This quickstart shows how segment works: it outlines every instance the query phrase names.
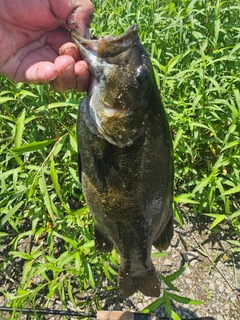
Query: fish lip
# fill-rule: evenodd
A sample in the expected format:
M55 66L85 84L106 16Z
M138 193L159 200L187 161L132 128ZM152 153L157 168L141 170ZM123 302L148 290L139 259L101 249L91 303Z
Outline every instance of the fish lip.
M79 49L81 55L82 47L83 47L87 50L91 51L97 54L101 58L107 57L111 57L115 56L131 47L135 43L138 36L138 29L136 24L131 25L125 32L119 35L115 36L103 36L96 39L91 39L85 38L80 35L75 31L71 31L71 35L72 39Z

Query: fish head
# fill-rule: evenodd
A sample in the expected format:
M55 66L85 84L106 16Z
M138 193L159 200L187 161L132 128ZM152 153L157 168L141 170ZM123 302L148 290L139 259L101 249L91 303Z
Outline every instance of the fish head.
M149 99L153 82L153 74L150 57L140 42L136 25L132 25L127 31L118 36L106 36L95 39L87 39L83 38L75 32L72 32L72 38L78 47L82 57L86 62L92 74L92 79L89 91L88 93L90 112L98 132L111 143L119 147L130 145L141 135L144 130L144 118L147 112Z

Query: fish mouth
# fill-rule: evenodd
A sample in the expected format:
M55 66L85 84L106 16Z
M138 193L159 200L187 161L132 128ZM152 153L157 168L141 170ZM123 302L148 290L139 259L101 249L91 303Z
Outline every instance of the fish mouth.
M145 129L145 117L147 105L144 98L139 104L138 97L139 99L138 91L142 90L143 85L140 85L135 75L142 62L143 48L139 40L137 26L134 24L123 33L117 36L103 36L96 39L87 39L73 31L71 32L72 40L76 45L82 58L87 64L92 76L91 82L85 102L82 107L82 113L94 134L98 134L102 138L117 147L121 148L132 145L137 138L142 134ZM144 86L144 93L147 87Z
M138 38L138 33L137 26L138 25L134 24L128 28L125 32L117 36L108 36L100 37L96 39L89 39L82 37L75 31L71 31L71 35L72 39L79 49L81 55L84 60L89 64L90 64L88 57L90 53L94 53L100 58L106 58L113 57L120 54L124 52L128 49L131 48Z
M78 48L80 53L80 55L87 64L89 69L92 74L92 78L88 93L91 97L98 86L100 81L104 82L109 75L113 75L119 66L127 66L133 46L139 41L137 25L133 24L123 33L117 36L103 36L96 39L88 39L83 37L73 30L71 34L72 39ZM121 108L115 107L115 112L109 109L113 108L113 103L114 99L110 99L109 95L101 94L99 100L106 109L106 114L113 115L126 116L132 113L132 111ZM121 99L121 93L115 98L117 99Z

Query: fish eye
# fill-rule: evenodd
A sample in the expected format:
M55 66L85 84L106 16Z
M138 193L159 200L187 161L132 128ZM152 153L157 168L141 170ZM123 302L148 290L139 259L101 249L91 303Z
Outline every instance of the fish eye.
M141 66L137 68L135 73L135 77L140 84L142 84L148 80L149 75L149 71L146 67L142 66Z

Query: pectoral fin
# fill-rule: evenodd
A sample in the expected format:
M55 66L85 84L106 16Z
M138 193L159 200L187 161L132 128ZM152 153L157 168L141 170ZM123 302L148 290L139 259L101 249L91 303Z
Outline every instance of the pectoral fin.
M121 177L119 171L119 167L116 159L114 155L114 151L113 151L111 146L107 146L109 147L105 148L104 153L100 156L94 155L95 157L94 159L95 165L97 169L98 179L102 181L104 181L111 185L116 187L120 187L121 185Z

